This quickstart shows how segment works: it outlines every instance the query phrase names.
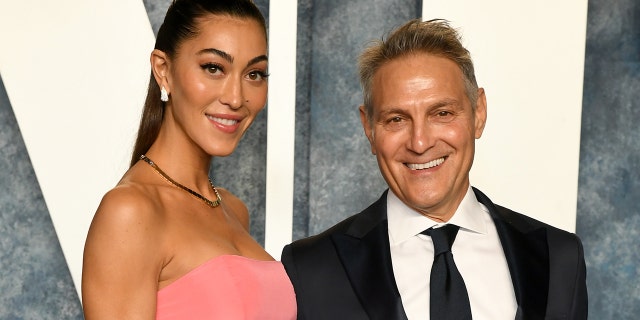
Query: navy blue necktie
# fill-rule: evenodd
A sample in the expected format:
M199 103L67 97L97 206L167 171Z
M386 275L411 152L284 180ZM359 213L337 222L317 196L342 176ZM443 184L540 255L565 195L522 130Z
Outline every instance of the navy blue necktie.
M453 320L472 319L469 298L464 281L455 264L451 250L452 245L458 232L459 226L449 224L439 228L430 228L421 233L431 236L434 246L434 260L430 277L430 316L431 320Z

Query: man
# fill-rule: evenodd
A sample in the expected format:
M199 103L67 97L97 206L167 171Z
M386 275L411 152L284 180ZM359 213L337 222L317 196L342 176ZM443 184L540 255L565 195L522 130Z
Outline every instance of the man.
M586 271L581 242L576 236L492 203L486 195L469 185L469 172L473 162L475 139L481 138L487 115L485 91L477 86L470 54L461 44L459 35L444 20L413 20L398 28L387 38L366 49L360 56L359 66L365 104L359 108L361 121L382 174L391 189L368 208L318 235L292 243L284 248L281 258L296 290L299 319L491 319L587 319Z

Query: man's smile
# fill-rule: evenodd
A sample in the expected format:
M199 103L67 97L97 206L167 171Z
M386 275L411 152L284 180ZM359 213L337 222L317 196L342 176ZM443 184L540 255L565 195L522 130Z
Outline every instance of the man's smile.
M427 169L441 165L444 161L445 161L446 157L442 157L425 163L405 163L405 164L409 169L414 170L422 170Z

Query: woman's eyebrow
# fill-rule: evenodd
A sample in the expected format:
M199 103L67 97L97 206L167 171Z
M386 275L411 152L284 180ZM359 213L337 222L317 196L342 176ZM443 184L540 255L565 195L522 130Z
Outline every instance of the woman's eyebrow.
M224 59L230 63L234 63L234 57L226 52L223 51L218 49L212 48L208 48L198 51L197 55L208 54L213 54L218 56ZM247 66L249 66L262 61L268 61L268 57L265 55L260 55L250 60L247 64Z
M247 64L247 66L250 66L259 62L264 61L268 61L268 57L265 55L260 55L250 60Z
M234 59L231 55L221 50L213 48L206 48L201 50L196 54L200 55L205 54L213 54L219 56L224 59L228 61L229 63L233 63Z

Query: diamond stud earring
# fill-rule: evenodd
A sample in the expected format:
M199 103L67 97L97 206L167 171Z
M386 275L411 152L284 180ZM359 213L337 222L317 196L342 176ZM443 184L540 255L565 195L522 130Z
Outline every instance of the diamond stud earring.
M166 102L167 102L169 98L168 95L168 94L165 88L163 87L161 87L161 101Z

